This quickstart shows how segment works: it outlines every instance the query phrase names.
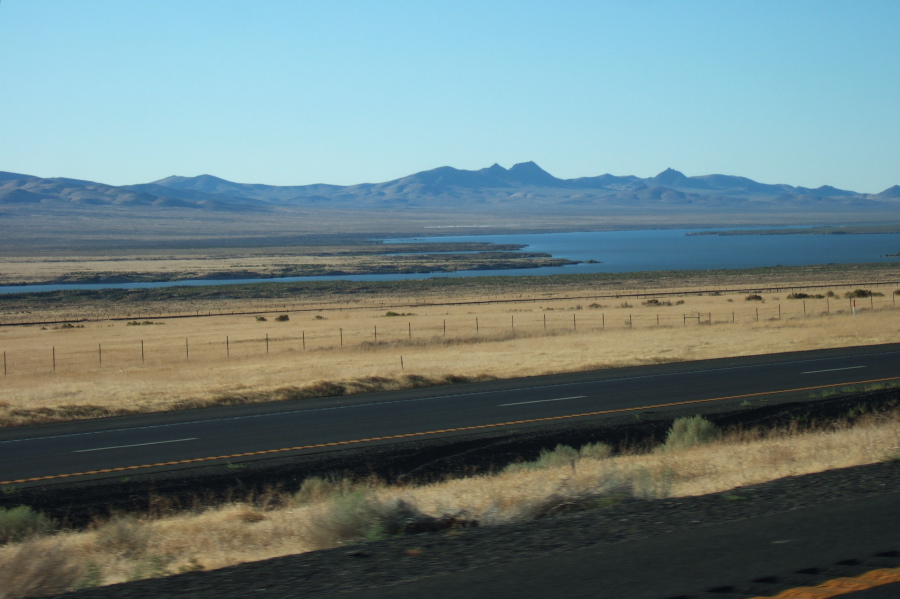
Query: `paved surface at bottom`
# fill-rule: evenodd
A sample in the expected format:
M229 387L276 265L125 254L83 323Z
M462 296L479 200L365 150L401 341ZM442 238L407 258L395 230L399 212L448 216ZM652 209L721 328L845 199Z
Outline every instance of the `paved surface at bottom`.
M855 592L843 595L841 599L896 599L900 598L900 583L894 583L892 584L876 587L868 590Z
M510 563L498 568L473 570L427 578L404 584L352 593L361 599L384 599L426 596L432 599L470 599L473 593L495 599L519 599L526 597L649 599L739 598L777 595L786 586L814 586L828 579L861 574L860 570L897 566L900 544L900 496L892 493L846 503L832 504L675 533L656 538L607 545ZM853 599L898 598L900 593L891 594L898 584L853 594Z

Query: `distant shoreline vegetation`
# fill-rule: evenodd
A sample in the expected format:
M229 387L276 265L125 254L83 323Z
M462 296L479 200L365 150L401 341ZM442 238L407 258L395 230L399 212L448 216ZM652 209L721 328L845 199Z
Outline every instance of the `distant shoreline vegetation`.
M770 235L838 235L881 234L895 234L900 233L900 223L890 225L864 225L842 226L824 226L788 228L752 229L737 229L714 231L700 231L688 233L685 236L747 236ZM900 256L899 254L887 254L883 256Z

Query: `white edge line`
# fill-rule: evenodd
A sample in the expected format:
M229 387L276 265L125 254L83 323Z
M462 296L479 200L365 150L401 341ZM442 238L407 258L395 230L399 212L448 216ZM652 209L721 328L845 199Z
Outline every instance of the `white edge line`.
M76 450L72 453L79 453L126 448L145 446L181 442L196 440L198 438L185 438L183 439L169 440L128 445L114 446L107 447Z
M840 368L823 370L811 371L803 372L800 374L810 374L831 372L849 370L866 368L866 366L857 366Z
M539 403L561 401L575 399L582 399L588 396L572 396L574 397L557 398L553 399L539 400L501 404L497 407L503 407L521 405Z

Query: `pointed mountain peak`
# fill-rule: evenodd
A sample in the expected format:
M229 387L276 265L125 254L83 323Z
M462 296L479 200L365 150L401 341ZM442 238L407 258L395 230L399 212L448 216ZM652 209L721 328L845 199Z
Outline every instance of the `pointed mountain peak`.
M531 160L529 162L519 163L510 168L508 172L512 179L522 183L534 185L555 185L559 180L545 171Z
M484 168L479 171L484 174L494 176L503 176L508 173L507 169L506 169L497 163L494 163L493 165L487 168Z
M876 193L876 197L883 198L900 198L900 185L895 185L877 194Z

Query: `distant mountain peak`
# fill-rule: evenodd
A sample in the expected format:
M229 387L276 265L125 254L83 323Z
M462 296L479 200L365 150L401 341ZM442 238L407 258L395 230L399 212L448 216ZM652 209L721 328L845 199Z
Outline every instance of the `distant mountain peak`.
M523 183L535 185L556 185L560 180L548 173L531 160L527 162L519 163L512 166L508 171L514 180Z
M876 197L885 198L900 198L900 185L895 185L877 194L876 193Z

